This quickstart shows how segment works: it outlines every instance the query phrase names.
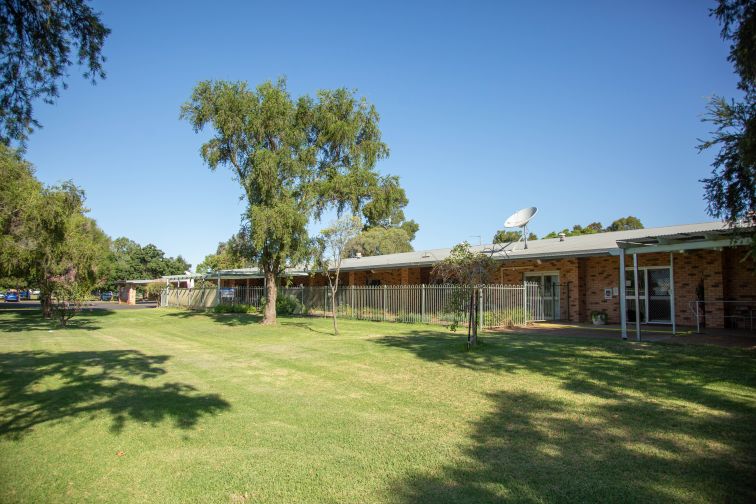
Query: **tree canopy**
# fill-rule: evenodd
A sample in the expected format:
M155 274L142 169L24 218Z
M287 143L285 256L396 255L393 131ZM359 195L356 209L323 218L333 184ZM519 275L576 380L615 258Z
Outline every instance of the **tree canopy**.
M249 267L250 265L243 252L242 235L236 234L224 242L219 243L214 254L206 255L203 261L196 267L196 272L206 274L210 272L225 269L229 269Z
M175 257L167 257L164 252L153 244L148 244L143 247L134 241L125 237L120 237L112 241L111 248L111 254L113 266L109 276L109 285L113 286L117 280L144 279L155 279L165 275L173 275L182 274L189 270L191 266L179 255Z
M0 144L0 175L4 183L0 186L0 224L3 230L0 258L0 278L14 278L26 285L39 287L44 316L52 316L53 301L67 308L62 312L61 323L69 319L85 295L104 280L109 270L108 251L109 239L86 213L84 191L69 181L56 186L46 187L37 181L32 167L15 152Z
M522 236L522 231L507 231L509 230L498 230L494 236L493 241L494 244L501 244L515 242L519 241ZM528 234L528 240L534 240L538 239L536 234L532 232Z
M8 145L14 140L21 146L25 145L28 135L41 125L33 116L33 102L40 98L47 103L54 103L61 89L67 87L65 80L68 70L75 62L84 69L83 76L93 83L106 77L103 67L105 59L102 53L103 43L111 31L102 24L99 13L95 12L84 0L1 0L0 5L0 142Z
M605 227L599 222L594 222L584 226L577 224L570 229L566 228L559 232L553 230L542 238L557 238L561 232L567 236L576 236L614 231L621 231L637 229L643 229L644 227L641 221L637 217L631 216L619 218L611 223L609 226Z
M39 207L42 190L42 185L35 177L33 167L22 159L14 150L0 144L0 213L0 279L10 279L23 276L25 270L28 266L29 256L25 253L30 244L30 239L28 225Z
M382 255L396 253L409 252L413 250L408 234L402 227L385 227L377 226L361 231L349 244L347 249L350 257L358 253L364 256L369 256Z
M712 96L703 120L715 126L708 140L701 140L698 146L699 151L718 149L713 162L711 176L702 180L708 213L713 217L727 221L731 225L735 236L745 234L751 237L754 245L751 250L752 258L756 259L756 232L752 231L756 223L756 0L719 0L717 6L709 12L722 25L721 38L731 43L728 58L739 77L738 87L743 93L742 99L726 99L720 96Z
M198 83L189 100L182 106L181 115L198 132L207 127L212 130L212 136L201 148L201 155L212 171L221 166L228 167L243 189L247 204L241 233L248 245L244 257L261 268L266 278L266 305L262 323L274 323L278 281L286 267L303 263L312 251L306 225L329 209L334 209L338 215L347 210L357 215L380 194L397 192L374 170L378 161L389 155L388 147L382 142L378 114L374 107L348 89L319 90L315 97L305 96L292 98L283 79L275 82L266 82L251 90L245 82L206 81ZM371 211L376 220L392 218L385 210L388 205L375 203Z

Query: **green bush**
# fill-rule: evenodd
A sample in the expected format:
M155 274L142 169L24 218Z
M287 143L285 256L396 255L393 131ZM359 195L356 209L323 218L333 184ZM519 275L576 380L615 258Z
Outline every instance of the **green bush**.
M278 315L292 315L305 313L304 306L297 297L290 295L279 295L276 300L276 311ZM264 307L268 299L263 298L262 303L262 307Z
M510 327L520 324L525 320L525 310L522 308L514 308L505 310L492 312L484 312L484 327L501 327L505 326Z
M241 304L219 304L213 308L212 312L219 314L233 313L240 314L255 313L256 309L252 306L245 305Z

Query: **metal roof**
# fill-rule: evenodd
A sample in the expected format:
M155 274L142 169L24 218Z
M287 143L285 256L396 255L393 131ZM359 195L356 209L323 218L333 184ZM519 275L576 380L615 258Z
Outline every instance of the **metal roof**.
M174 275L163 275L161 278L165 280L171 280L175 281L176 280L199 279L204 277L204 275L199 273L184 273L186 274Z
M116 281L116 284L121 284L126 285L130 284L137 285L144 285L152 283L163 283L165 280L158 278L160 279L142 279L124 280L120 280Z
M577 236L567 237L562 241L558 238L529 240L527 250L522 242L511 243L505 250L493 254L494 259L541 259L599 255L607 255L619 248L618 241L637 240L648 239L652 237L697 236L704 238L711 234L721 234L728 229L725 223L719 222L702 223L671 226L624 231L608 232ZM436 249L384 255L345 259L342 263L342 271L404 267L431 266L449 256L451 248ZM489 245L472 246L471 250L481 252L497 250L503 245Z
M522 242L511 243L502 250L503 244L496 245L490 244L470 247L473 252L488 252L495 251L491 256L499 260L512 259L547 259L618 254L621 246L667 243L679 240L689 241L710 239L720 237L728 231L727 224L722 222L707 222L623 231L607 232L577 236L565 237L563 241L559 238L529 240L527 250ZM451 248L434 249L383 255L348 258L343 260L341 270L346 271L382 269L404 267L430 267L449 256ZM207 279L216 278L226 279L261 278L263 275L258 268L240 268L242 269L221 270L206 275ZM302 267L286 269L288 276L306 276L311 273Z
M259 268L255 267L243 268L218 270L204 275L204 278L209 279L231 279L264 278L264 273ZM302 268L287 268L284 275L293 277L300 276L308 276L310 273L306 270Z

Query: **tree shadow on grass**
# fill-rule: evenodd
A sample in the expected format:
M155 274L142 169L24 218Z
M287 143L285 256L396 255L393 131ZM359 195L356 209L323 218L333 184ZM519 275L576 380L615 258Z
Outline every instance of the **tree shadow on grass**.
M375 338L377 344L404 349L427 361L456 366L472 373L500 373L503 390L486 395L493 406L491 412L471 425L473 434L462 450L463 458L444 467L439 474L419 472L395 482L388 490L402 502L497 502L520 501L549 502L665 502L692 500L715 502L756 502L756 373L756 353L741 350L658 344L639 344L554 337L488 336L474 351L465 351L459 337L431 331L414 331L412 335ZM507 385L528 383L528 392ZM543 380L543 389L531 386ZM518 376L528 374L524 382Z
M102 328L99 323L99 319L112 315L113 311L98 309L88 309L76 315L70 319L65 327L61 326L57 320L53 319L43 319L41 311L37 310L7 311L0 312L0 332L44 331L77 329L82 330L97 330Z
M283 327L296 327L301 329L305 329L311 332L319 333L320 334L333 335L333 331L326 331L315 328L313 325L305 321L309 317L302 316L303 321L290 321L292 320L281 321L280 324Z
M262 318L260 315L254 314L220 313L215 313L208 311L186 310L180 310L178 311L172 311L164 313L163 316L187 320L202 318L209 319L217 323L233 327L259 323Z
M146 382L164 376L166 372L162 366L170 357L166 355L147 355L135 350L112 350L56 353L38 351L29 351L0 354L0 437L19 438L33 430L35 426L47 422L56 422L104 412L112 416L111 431L119 433L130 420L154 425L165 420L171 420L176 428L191 429L203 415L215 414L229 408L230 404L217 394L200 394L192 385L172 382L151 386Z
M181 319L190 319L205 318L217 323L232 327L242 326L261 323L262 316L258 314L215 313L207 311L182 310L180 311L173 311L165 313L163 316ZM278 320L281 327L296 327L314 332L325 334L332 334L326 331L321 331L312 326L308 321L311 317L304 315L279 315Z

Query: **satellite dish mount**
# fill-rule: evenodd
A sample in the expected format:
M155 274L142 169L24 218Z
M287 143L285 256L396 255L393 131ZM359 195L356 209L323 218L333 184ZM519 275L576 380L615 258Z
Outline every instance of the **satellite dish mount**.
M521 236L520 240L524 240L524 248L527 249L527 225L537 213L538 209L535 207L528 207L517 211L506 220L504 224L505 228L521 228Z

